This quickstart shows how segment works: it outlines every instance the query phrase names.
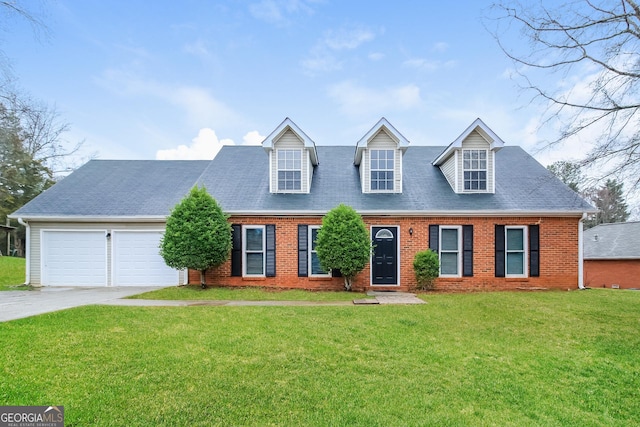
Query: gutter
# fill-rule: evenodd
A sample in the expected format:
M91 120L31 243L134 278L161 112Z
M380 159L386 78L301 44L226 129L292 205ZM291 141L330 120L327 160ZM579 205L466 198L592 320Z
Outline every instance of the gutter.
M17 218L19 224L25 226L26 230L25 234L26 238L25 263L25 281L24 285L30 285L30 257L31 253L30 230L30 226L28 222L24 221L22 217Z
M582 290L586 289L584 285L584 222L587 218L587 212L583 213L578 225L578 243L579 249L578 254L579 258L578 263L578 287Z

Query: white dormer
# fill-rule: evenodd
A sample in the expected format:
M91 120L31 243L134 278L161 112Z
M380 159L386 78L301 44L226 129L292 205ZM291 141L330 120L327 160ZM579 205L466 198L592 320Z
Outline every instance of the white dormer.
M286 118L261 144L269 156L270 180L269 185L271 193L309 193L313 174L313 168L318 165L318 158L315 144L291 119Z
M410 142L383 117L377 122L375 126L358 141L355 154L354 163L359 169L362 193L402 193L402 157Z
M457 193L495 193L495 153L503 147L504 143L479 117L454 141L442 152L432 164L440 168L453 190Z

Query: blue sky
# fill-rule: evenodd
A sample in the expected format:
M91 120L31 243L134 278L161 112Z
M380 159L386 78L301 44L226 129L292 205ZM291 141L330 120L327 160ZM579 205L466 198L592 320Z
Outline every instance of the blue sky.
M512 65L481 23L490 2L478 1L438 2L399 1L395 2L311 0L186 1L146 1L58 0L33 9L49 27L49 36L36 37L28 22L9 22L2 37L2 48L11 62L20 86L38 99L55 105L72 129L66 138L73 142L84 140L83 155L109 159L210 158L221 143L258 143L288 116L319 144L354 145L383 115L415 145L448 145L478 116L509 145L521 145L544 164L571 156L571 147L538 154L536 143L542 139L536 127L541 107L529 104L530 95L522 94L509 76Z

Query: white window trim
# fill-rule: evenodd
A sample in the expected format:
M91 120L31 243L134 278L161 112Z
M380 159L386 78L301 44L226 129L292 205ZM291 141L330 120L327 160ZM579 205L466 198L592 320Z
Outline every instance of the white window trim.
M462 174L460 175L461 179L461 188L462 192L467 193L486 193L491 192L490 181L489 182L491 172L489 166L489 158L490 154L489 150L483 149L479 149L470 148L462 150ZM481 169L465 169L464 164L464 152L470 152L472 151L485 152L485 156L486 168L484 169L485 173L486 189L476 189L478 190L468 189L470 190L465 189L465 182L464 173L468 171L484 171Z
M438 243L439 253L438 253L440 268L441 268L442 241L442 231L446 229L456 229L457 231L458 248L457 253L458 254L457 261L457 274L441 274L440 272L439 277L448 278L455 278L462 277L462 226L442 226L442 224L439 228ZM453 253L453 251L444 251L447 253Z
M505 261L505 278L527 278L528 276L529 255L528 238L528 226L505 226L505 233L504 237L505 241ZM512 230L517 229L523 230L523 270L523 274L508 274L508 263L507 256L509 252L507 245L508 245L507 234L507 230ZM521 252L519 251L511 251L512 252Z
M242 257L243 277L266 277L266 227L263 225L242 225ZM247 242L246 233L246 229L262 229L262 252L263 256L262 260L263 264L262 269L263 274L247 274L247 257L246 240ZM251 251L248 253L257 253L260 251Z
M303 172L304 168L303 164L306 159L304 155L305 150L301 149L293 148L280 148L275 150L276 153L275 158L275 166L276 170L275 177L275 187L277 193L303 193L304 191L306 177L305 177ZM296 151L300 152L300 189L298 190L292 189L288 190L279 188L279 174L280 170L279 165L279 157L280 153L287 151ZM298 169L283 169L283 171L298 171Z
M314 274L312 267L312 253L317 251L312 250L313 244L312 238L313 234L312 235L312 230L316 229L318 230L322 227L319 225L309 225L308 228L308 268L308 277L332 277L330 272L319 274Z
M369 191L372 193L396 193L396 176L398 172L396 169L396 157L398 154L396 149L390 148L373 148L369 150L368 162L369 174ZM385 189L384 190L376 189L377 190L372 189L372 180L373 182L372 174L374 170L371 166L371 160L372 158L371 153L374 151L393 151L393 169L376 169L379 173L380 171L385 172L392 171L394 175L392 182L394 189Z

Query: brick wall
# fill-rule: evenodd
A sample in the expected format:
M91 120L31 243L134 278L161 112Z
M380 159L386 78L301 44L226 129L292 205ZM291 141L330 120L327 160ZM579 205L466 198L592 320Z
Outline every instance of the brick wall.
M577 287L578 277L578 218L538 217L492 217L488 218L468 217L363 217L368 226L398 226L398 243L400 251L399 287L370 287L370 265L354 278L354 290L375 289L408 290L416 285L412 263L416 252L427 249L429 242L428 228L430 224L447 225L474 225L474 277L440 278L436 280L436 290L463 291L506 290L524 288L539 288L572 289ZM343 289L343 278L314 278L297 276L298 249L297 240L297 224L321 225L321 217L231 217L230 222L236 224L255 225L276 224L276 277L260 278L231 277L231 261L207 272L206 280L209 285L235 286L251 286L335 290ZM540 277L516 278L494 278L494 246L495 224L512 225L540 225ZM190 283L199 283L199 273L191 271L189 277ZM408 234L411 227L414 234Z
M584 280L585 286L596 288L610 288L614 285L618 285L620 289L640 288L640 259L634 260L584 260Z

